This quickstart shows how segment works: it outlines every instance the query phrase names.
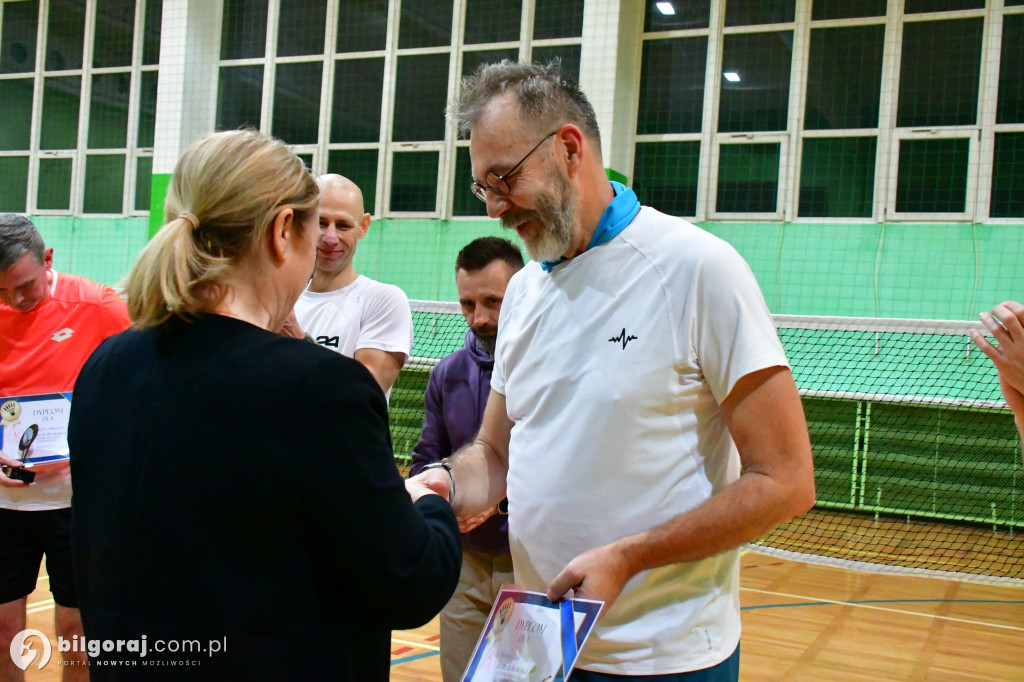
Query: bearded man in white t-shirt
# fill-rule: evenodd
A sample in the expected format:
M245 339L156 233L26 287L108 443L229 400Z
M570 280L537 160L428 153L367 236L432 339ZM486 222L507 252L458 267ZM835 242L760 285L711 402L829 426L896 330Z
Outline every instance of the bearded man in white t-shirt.
M448 468L432 468L419 475L439 493L454 491L453 505L462 520L484 513L507 495L510 546L517 583L557 600L570 596L604 601L606 606L581 652L573 680L585 682L655 678L661 682L738 679L740 629L738 547L814 505L814 480L810 444L800 399L770 315L752 272L732 246L683 220L641 205L632 189L607 179L595 113L579 87L559 74L558 66L504 62L484 66L464 81L453 113L470 142L474 194L487 204L488 214L519 234L532 261L511 279L505 294L488 402L476 440L453 456Z
M297 336L308 335L318 344L359 361L371 372L386 395L390 395L391 388L411 349L413 341L412 317L407 296L396 286L376 281L356 273L353 260L359 240L367 234L372 217L364 211L363 193L351 180L336 174L320 176L321 195L319 210L320 238L318 242L316 264L312 280L295 305L294 310L300 330L290 329Z

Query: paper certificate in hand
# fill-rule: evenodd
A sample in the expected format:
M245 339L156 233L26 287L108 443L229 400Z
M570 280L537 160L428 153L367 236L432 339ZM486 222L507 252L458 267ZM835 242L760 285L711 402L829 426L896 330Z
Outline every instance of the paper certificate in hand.
M0 450L9 458L24 462L26 467L39 471L66 462L69 457L67 434L71 403L71 393L10 397L0 397Z
M564 682L569 676L603 605L601 601L574 599L551 603L544 594L505 586L499 593L463 678L463 682Z

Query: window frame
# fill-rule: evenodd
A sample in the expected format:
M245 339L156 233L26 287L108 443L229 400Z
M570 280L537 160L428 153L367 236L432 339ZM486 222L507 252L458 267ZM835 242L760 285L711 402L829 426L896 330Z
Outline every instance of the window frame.
M103 216L132 217L149 215L149 208L136 210L138 158L153 157L153 146L139 147L138 142L142 72L158 72L159 64L143 64L146 22L147 0L135 0L131 66L96 68L92 66L95 43L97 0L85 0L82 67L76 69L46 70L50 0L40 0L37 28L35 69L30 72L0 75L2 80L33 79L30 141L28 150L0 151L0 157L29 157L25 205L25 214L45 216ZM92 105L92 84L94 75L129 73L126 142L124 147L92 148L88 147L88 131ZM46 77L81 77L80 101L76 145L75 149L47 150L41 149L43 102ZM86 165L90 155L124 154L124 178L121 213L87 213L83 211L85 195ZM71 184L68 209L38 209L39 169L41 159L72 158ZM3 12L0 6L0 31L2 31ZM2 2L3 7L14 2Z

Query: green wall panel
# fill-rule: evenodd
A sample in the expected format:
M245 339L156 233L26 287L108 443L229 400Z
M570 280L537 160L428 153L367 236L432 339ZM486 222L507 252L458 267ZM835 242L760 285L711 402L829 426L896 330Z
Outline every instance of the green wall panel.
M493 220L441 221L426 219L380 219L372 221L368 233L360 242L356 252L355 265L357 271L372 278L399 285L411 299L455 301L457 297L454 281L454 262L459 251L468 242L478 237L492 235L505 237L519 243L516 233L501 229L498 222Z
M783 269L780 275L781 291L779 310L792 311L810 315L836 315L862 317L878 316L873 293L875 288L875 272L881 226L873 223L849 224L817 224L793 223L786 225L779 263Z
M902 318L969 319L974 317L972 298L976 273L975 266L975 250L972 225L887 224L882 237L881 254L878 270L878 293L880 316Z
M54 266L57 270L73 273L108 285L117 285L130 268L139 252L148 240L148 219L144 217L121 218L95 217L36 216L32 218L48 246L54 248Z
M715 222L702 227L733 244L750 265L773 313L792 314L977 320L977 314L1008 298L1024 300L1024 225L1006 224L808 223ZM364 275L400 286L410 298L456 301L453 267L458 250L474 238L487 235L503 236L518 242L518 237L490 219L443 221L424 219L374 219L356 254L356 269ZM54 247L56 268L110 284L119 283L160 221L141 218L37 216L33 218L49 245ZM154 176L154 209L163 202L167 176Z

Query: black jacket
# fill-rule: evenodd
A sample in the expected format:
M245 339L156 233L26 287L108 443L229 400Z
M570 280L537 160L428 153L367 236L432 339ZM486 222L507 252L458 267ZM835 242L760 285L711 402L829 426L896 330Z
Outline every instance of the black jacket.
M458 580L462 552L456 520L446 501L431 494L412 504L393 460L385 399L374 379L359 363L304 341L284 338L235 319L208 314L188 323L175 321L154 329L130 330L106 340L85 364L74 390L69 430L72 464L75 571L81 612L87 640L147 640L148 654L108 652L92 662L92 679L387 680L390 630L416 627L430 620L445 605ZM157 640L198 642L199 653L157 652Z

